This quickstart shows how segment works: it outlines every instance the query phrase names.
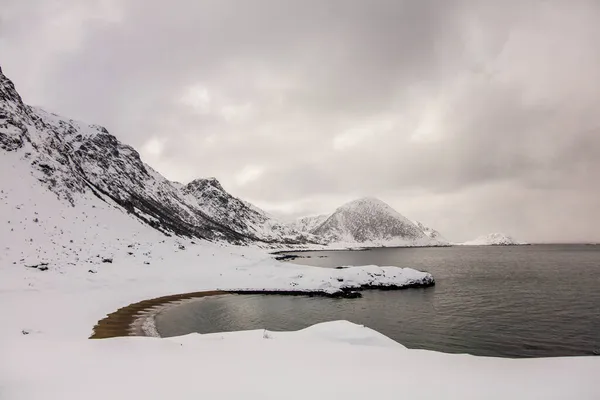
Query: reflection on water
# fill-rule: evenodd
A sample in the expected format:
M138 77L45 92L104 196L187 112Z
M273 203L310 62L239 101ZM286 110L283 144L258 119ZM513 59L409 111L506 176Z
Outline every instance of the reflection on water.
M379 331L409 347L481 355L517 357L579 355L591 355L600 345L600 246L545 245L518 247L470 247L403 249L380 249L358 252L317 252L300 254L311 258L300 258L293 262L326 267L369 264L405 266L432 272L436 279L436 287L395 291L364 291L362 299L335 299L299 296L231 295L205 298L175 307L157 317L157 328L164 337L194 332L202 333L265 328L272 330L295 330L320 322L343 319L368 326Z

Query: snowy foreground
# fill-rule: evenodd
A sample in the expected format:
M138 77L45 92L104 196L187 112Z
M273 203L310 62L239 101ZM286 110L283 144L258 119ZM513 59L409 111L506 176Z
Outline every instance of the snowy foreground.
M1 341L0 348L4 358L0 367L2 399L193 399L206 398L229 399L333 399L403 399L597 399L599 392L595 381L600 371L598 360L594 358L569 358L516 360L473 357L466 355L448 355L429 351L409 350L372 330L343 321L317 325L294 333L255 331L205 335L194 334L168 339L144 338L120 338L100 340L53 340L40 336Z
M0 274L0 311L2 318L0 333L0 394L2 399L195 399L203 397L223 399L285 398L289 399L324 398L363 399L369 397L396 399L401 398L513 399L532 398L557 399L599 399L600 389L595 381L600 374L600 358L591 357L515 360L456 355L409 349L368 328L341 321L317 325L302 331L287 333L256 331L203 335L196 334L166 339L140 337L88 340L93 325L106 314L132 302L167 294L219 288L264 288L271 289L300 288L332 291L342 282L360 284L373 272L388 276L388 271L395 271L396 282L402 274L413 279L425 274L412 270L371 267L340 270L315 268L275 262L261 250L199 243L195 245L186 242L186 250L174 250L170 240L152 247L153 262L149 264L126 263L127 258L115 257L115 262L95 265L96 273L81 269L40 271L34 268L2 266Z

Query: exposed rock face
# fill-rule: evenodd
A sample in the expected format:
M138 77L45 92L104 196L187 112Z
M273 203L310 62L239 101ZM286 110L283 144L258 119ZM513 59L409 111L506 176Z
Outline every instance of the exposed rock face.
M312 230L313 234L324 237L331 242L366 243L382 243L396 241L414 242L428 240L427 236L409 220L397 212L388 205L380 200L373 198L363 198L346 204L340 207L320 225Z
M187 201L186 194L175 184L169 181L144 163L135 149L120 142L103 127L81 123L24 104L11 81L0 72L0 145L4 151L18 151L31 165L33 174L49 189L76 207L78 195L89 190L105 201L114 202L144 222L165 233L215 240L224 240L239 245L256 239L214 220L197 205Z
M26 137L27 130L22 121L25 120L32 120L32 116L28 114L29 108L25 107L20 96L16 90L13 83L3 74L0 67L0 148L10 152L21 148Z

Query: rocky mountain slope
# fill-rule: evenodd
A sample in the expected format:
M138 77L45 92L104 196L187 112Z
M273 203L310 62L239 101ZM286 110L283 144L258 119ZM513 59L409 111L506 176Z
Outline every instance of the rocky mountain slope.
M188 197L189 202L203 211L206 215L210 215L213 220L238 232L242 232L247 236L266 242L273 243L301 244L310 243L320 243L319 239L308 233L303 233L269 215L258 207L233 196L223 189L219 181L215 177L205 179L197 179L184 186L182 190Z
M461 243L463 245L479 246L492 245L500 245L498 246L507 245L523 245L528 243L520 242L509 236L501 233L489 233L491 234L481 236L474 240Z
M363 198L348 203L340 207L320 225L313 229L311 233L324 238L331 243L359 243L367 245L422 245L434 243L421 229L381 200L374 198Z
M426 226L420 222L418 221L412 221L415 225L425 233L429 238L443 242L448 242L448 240L443 236L442 236L440 232L432 228Z
M229 194L215 178L197 179L185 185L169 181L142 161L136 149L122 143L101 126L82 123L25 104L13 84L0 70L0 155L7 164L4 170L11 170L32 177L36 183L55 195L60 202L89 216L97 214L99 201L162 234L240 244L254 243L271 247L285 247L347 243L377 246L387 244L403 245L428 244L438 241L439 237L415 225L381 201L374 199L361 199L342 206L332 214L304 218L292 224L285 224L256 207ZM5 205L25 203L22 197L10 199L8 191L4 195ZM4 181L10 178L8 174L4 174ZM90 203L89 196L97 199ZM29 196L26 191L19 196ZM6 181L1 186L8 188Z
M0 70L0 145L2 152L15 154L38 181L64 201L75 207L83 194L90 193L103 201L110 201L145 224L165 234L242 244L254 242L296 244L311 241L310 235L302 234L268 216L256 207L235 198L224 191L215 180L197 180L184 187L169 181L142 161L137 151L131 147L120 142L103 127L75 121L24 104L13 84Z
M323 215L308 216L299 218L289 223L289 226L298 231L303 232L309 232L311 231L323 223L331 215L327 214L321 214Z

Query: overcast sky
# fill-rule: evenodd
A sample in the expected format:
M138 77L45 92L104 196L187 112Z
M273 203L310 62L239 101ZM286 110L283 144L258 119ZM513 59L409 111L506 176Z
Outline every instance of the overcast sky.
M216 176L231 193L282 217L327 212L359 196L377 196L408 217L434 227L451 240L464 240L497 230L527 241L600 241L600 2L594 0L525 1L373 0L0 0L0 64L27 102L73 118L106 126L113 135L137 148L146 162L170 179L185 182L198 177Z

